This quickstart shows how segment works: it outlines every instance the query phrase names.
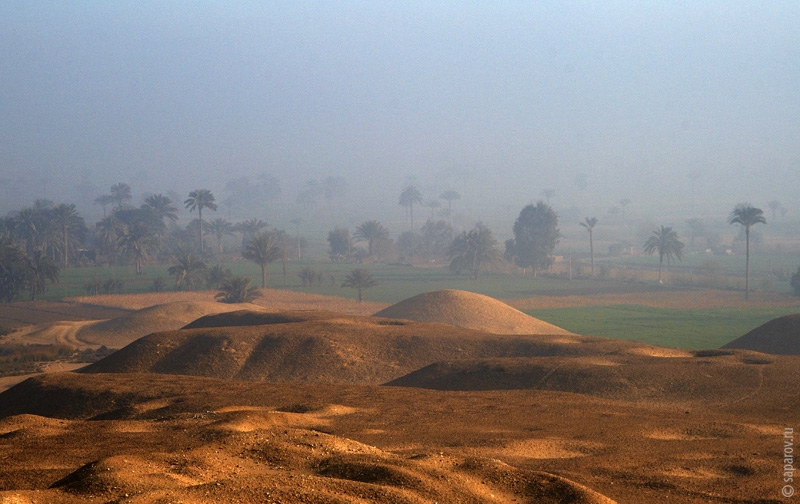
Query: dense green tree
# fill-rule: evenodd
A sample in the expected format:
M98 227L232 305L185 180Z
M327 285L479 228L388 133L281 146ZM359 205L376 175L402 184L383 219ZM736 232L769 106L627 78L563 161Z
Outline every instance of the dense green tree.
M652 234L644 244L644 250L648 255L652 255L657 251L659 256L659 264L658 283L662 283L662 267L665 258L669 264L673 257L681 261L684 244L679 238L677 232L670 227L661 226L654 230Z
M481 269L488 264L499 259L500 254L497 248L497 243L490 229L479 222L473 229L458 236L454 239L448 248L447 253L450 260L450 269L457 275L464 271L469 272L473 279L478 279Z
M746 272L745 295L746 301L749 297L750 249L750 230L751 226L761 223L766 225L766 220L763 215L763 211L759 208L754 207L748 203L741 203L736 205L734 209L731 213L728 220L730 224L740 224L744 229L746 237Z
M369 256L373 256L375 243L379 240L385 240L389 238L389 232L378 220L369 220L357 227L353 235L354 241L366 241L368 244L368 252Z
M11 238L4 236L0 236L0 301L8 303L14 301L23 292L27 285L28 279L28 260L24 251L13 242Z
M267 266L271 263L281 258L283 254L283 252L276 239L274 234L270 233L260 233L251 239L243 251L242 256L246 259L254 262L260 266L262 274L262 288L266 288L267 276Z
M515 261L517 265L523 268L531 267L535 277L538 270L543 270L549 268L553 261L553 252L561 235L558 226L558 218L556 212L546 203L540 201L535 205L529 205L523 208L513 226L514 239L507 244L508 251Z
M224 218L216 218L207 225L206 234L210 234L214 236L217 242L217 253L222 254L222 242L225 236L234 234L235 226Z
M413 208L414 204L422 204L423 200L422 195L416 186L410 185L404 188L401 193L399 199L399 204L406 208L407 212L410 217L410 223L412 232L414 228L413 221Z
M203 227L202 212L204 208L208 208L209 210L216 211L217 207L213 193L207 189L197 189L189 193L189 197L184 202L186 208L192 213L197 208L199 221L198 239L200 246L200 251L203 252Z
M54 284L59 282L59 269L53 260L41 251L37 250L27 259L27 282L30 294L30 300L35 301L37 296L46 292L47 286L47 280Z
M327 240L329 243L329 256L332 261L349 260L351 255L352 246L352 242L348 228L340 228L338 227L329 232Z
M445 220L429 221L420 229L420 248L423 254L427 259L432 260L446 256L448 244L452 243L454 235L453 228Z
M362 293L364 289L370 288L378 285L378 283L366 269L358 268L350 271L346 276L341 286L356 289L358 294L358 302L361 303L363 299Z
M594 263L593 240L593 228L597 225L598 219L594 217L586 217L584 221L578 223L587 230L589 234L590 246L591 275L594 279L595 275Z
M177 263L168 268L168 273L174 277L176 288L183 290L193 290L201 285L206 268L205 263L199 260L190 252L182 252L177 258Z
M215 299L224 303L248 303L263 295L256 286L251 286L252 278L241 276L234 276L223 281L219 288L220 292L215 295Z

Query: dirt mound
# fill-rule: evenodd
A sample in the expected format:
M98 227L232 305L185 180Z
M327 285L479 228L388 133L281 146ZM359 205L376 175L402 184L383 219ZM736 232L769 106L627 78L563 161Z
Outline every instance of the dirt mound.
M129 314L109 320L101 321L85 326L79 331L78 338L86 343L110 347L119 348L141 337L154 332L178 329L191 322L205 315L221 313L243 309L258 310L262 308L249 304L239 305L214 302L190 302L174 302L141 309Z
M776 373L791 377L786 368L771 370L765 365L762 389L724 401L668 402L635 399L610 400L563 392L523 390L446 392L411 388L314 384L252 383L183 376L146 374L53 374L32 378L0 395L0 449L6 456L0 476L0 501L65 503L82 502L249 502L318 503L373 502L402 503L443 502L565 502L588 503L669 501L684 504L714 501L761 502L764 495L780 495L782 482L774 477L774 444L794 418L800 398L775 386ZM703 361L740 358L748 352L693 356L699 366L715 376L719 370ZM650 386L670 382L674 374L659 368L652 370ZM791 361L797 364L797 357L776 356L775 364ZM665 365L676 366L677 359L652 358ZM684 388L683 398L696 397L691 386Z
M388 383L393 386L418 387L439 390L495 390L530 389L569 392L611 399L646 400L710 404L734 401L756 394L765 387L791 393L794 371L800 363L797 358L764 359L762 355L751 351L697 351L693 356L666 358L646 356L633 352L606 355L499 358L448 361L435 363Z
M245 309L261 311L265 309L252 304L227 304L215 302L191 301L178 301L122 313L116 311L119 316L110 319L89 321L85 320L48 323L23 328L3 338L10 342L46 344L63 344L81 350L88 348L96 349L101 346L112 348L120 348L141 337L155 332L178 329L199 318L209 314L216 314Z
M341 318L341 314L328 311L302 310L271 312L257 312L246 309L204 316L186 325L183 329L251 326L302 322L312 320L323 320Z
M337 315L329 312L304 311L271 313L241 311L202 318L181 330L155 333L142 338L83 370L90 373L143 372L195 375L249 381L271 381L379 384L399 377L437 361L475 358L595 354L599 356L616 352L625 352L643 346L637 343L570 335L530 335L492 334L448 325L393 319Z
M421 294L404 300L374 314L373 316L412 320L422 322L436 322L499 334L572 334L563 329L530 316L496 299L480 294L458 290L441 290Z
M745 349L765 353L779 355L800 355L800 314L793 314L774 319L723 346L722 348Z

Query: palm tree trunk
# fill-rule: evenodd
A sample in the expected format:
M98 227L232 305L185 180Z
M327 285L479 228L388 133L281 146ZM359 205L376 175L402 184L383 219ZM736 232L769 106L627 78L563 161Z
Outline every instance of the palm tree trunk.
M662 274L663 256L660 259L659 265L658 282L660 284L661 284Z
M746 274L745 295L745 300L748 300L749 296L749 227L745 227L746 235Z
M261 265L262 275L262 289L265 288L266 288L266 281L267 277L266 272L266 265Z
M358 303L361 303L362 301L362 288L360 287L356 290L358 290Z
M198 206L199 222L199 233L200 251L202 254L203 250L203 231L202 210L202 206Z
M591 274L594 279L595 276L594 262L593 251L593 238L591 229L589 233L590 237L590 247L591 267Z

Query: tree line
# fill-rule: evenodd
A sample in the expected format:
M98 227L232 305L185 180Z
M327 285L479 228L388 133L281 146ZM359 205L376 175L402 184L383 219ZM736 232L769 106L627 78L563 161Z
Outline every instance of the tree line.
M265 222L255 218L234 224L222 218L207 219L208 213L217 211L216 199L209 189L194 189L183 202L184 208L198 216L183 228L176 225L178 208L172 199L162 194L150 194L139 207L133 207L130 186L120 183L111 186L109 193L94 200L103 208L103 217L90 231L73 204L57 204L42 200L0 219L0 300L8 302L20 298L25 291L32 300L44 292L48 282L57 282L60 270L75 265L133 265L137 274L141 274L143 265L152 261L168 265L177 289L196 289L203 285L217 289L224 285L243 294L232 298L250 298L254 295L249 283L240 278L234 279L221 264L209 267L200 259L222 253L224 237L241 233L241 257L260 265L262 289L267 284L267 265L278 260L286 261L302 255L303 240L278 229L268 230ZM535 275L550 268L554 260L553 252L561 237L556 210L543 201L524 206L512 227L513 238L506 241L502 252L491 230L480 222L470 230L457 233L450 222L431 218L418 230L414 229L414 206L424 202L418 189L411 185L403 188L398 203L406 209L410 228L398 236L396 243L391 240L389 230L377 220L365 220L351 236L349 229L337 227L328 233L329 257L332 261L379 262L397 251L399 257L434 263L447 261L454 274L467 274L476 279L494 262L505 260ZM681 259L684 245L672 228L660 225L643 245L645 253L659 255L658 281L662 283L662 266ZM745 296L749 296L749 243L751 225L766 223L761 210L743 202L735 207L728 222L743 226L747 244ZM591 262L591 277L595 277L593 232L599 221L594 217L587 217L579 225L588 231ZM374 282L364 270L344 283L359 290L373 286ZM461 197L454 191L447 191L439 197L450 204ZM301 276L305 285L313 284L312 280ZM206 244L206 237L213 238L213 245ZM439 205L428 202L432 210Z

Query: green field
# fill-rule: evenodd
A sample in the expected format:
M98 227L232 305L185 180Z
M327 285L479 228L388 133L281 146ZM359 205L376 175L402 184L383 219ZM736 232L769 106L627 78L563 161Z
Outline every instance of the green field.
M799 312L800 308L730 308L683 310L656 308L637 305L614 305L525 311L530 315L579 334L637 341L660 346L691 349L708 348L717 348L745 334L751 330L777 317Z
M464 276L456 277L445 267L412 267L400 265L365 265L305 261L288 263L285 278L281 262L272 263L268 269L268 287L355 299L355 290L340 287L345 275L354 268L360 267L369 270L380 284L364 292L364 300L387 303L395 303L421 293L441 289L459 289L483 294L499 299L515 299L536 297L618 293L625 294L659 291L669 288L650 282L625 282L611 279L599 280L523 276L504 273L486 273L478 281ZM777 317L800 312L800 307L781 307L723 308L682 310L626 304L622 305L544 309L527 311L531 315L576 333L644 342L661 346L687 348L716 348ZM123 280L125 293L150 292L154 279L162 278L168 291L174 284L165 266L148 266L142 275L135 275L132 267L74 268L62 272L60 283L49 288L45 298L56 298L85 295L84 285L93 279L105 280L111 278ZM260 268L252 262L238 261L225 264L236 274L251 276L255 285L260 283ZM303 267L311 267L323 274L324 285L303 288L298 273Z

